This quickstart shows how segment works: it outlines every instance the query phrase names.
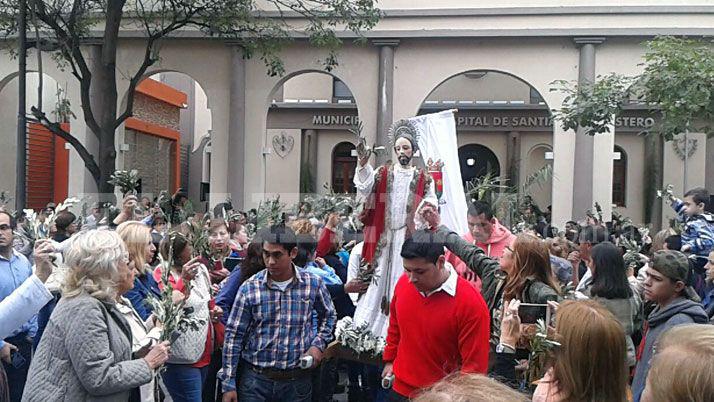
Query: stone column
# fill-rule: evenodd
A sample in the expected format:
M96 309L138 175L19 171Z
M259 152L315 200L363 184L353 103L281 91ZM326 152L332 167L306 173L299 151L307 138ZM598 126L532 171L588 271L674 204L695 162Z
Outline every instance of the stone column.
M516 131L513 131L506 134L507 136L507 157L506 176L508 180L508 185L513 186L520 186L519 179L521 156L521 138L520 133Z
M231 58L231 74L229 102L229 138L228 136L229 159L234 163L243 164L245 159L245 91L246 87L245 78L245 61L242 54L242 49L239 45L230 44ZM231 195L234 208L242 210L246 203L246 199L247 195L244 190L245 175L250 174L246 169L232 169L232 172L228 174L228 191Z
M393 122L393 104L394 70L394 48L399 44L399 40L374 40L372 43L379 48L379 63L378 102L376 136L376 144L388 147L388 132L389 128ZM388 150L376 160L377 164L382 164L391 158L391 150Z
M661 135L651 132L645 136L645 145L644 149L646 172L644 185L645 189L644 193L645 199L645 215L644 222L652 224L653 234L662 229L663 219L663 200L656 198L656 191L664 187L663 171L664 167L664 141Z
M584 218L586 210L593 208L593 185L594 163L594 138L585 134L578 130L575 141L573 195L572 213L574 219ZM596 63L595 46L604 42L605 38L601 37L583 37L573 39L580 49L578 72L578 85L584 85L595 80L595 67ZM608 152L612 154L612 147Z
M89 52L89 65L92 75L93 82L102 79L108 79L102 75L102 69L97 68L99 63L101 63L101 50L102 52L101 42L88 42L87 45ZM88 151L94 155L98 155L99 147L99 143L98 136L88 127L86 127L84 145ZM89 90L90 92L90 100L93 110L100 110L105 102L105 98L99 89L97 85L92 85ZM87 169L84 169L84 192L91 194L97 194L98 190L93 178ZM123 153L118 153L117 164L118 164L120 157L123 161Z
M301 190L307 193L315 193L319 192L317 187L318 151L317 147L318 143L317 130L311 129L307 129L302 131L301 146L301 162L300 169L309 169L310 176L309 187ZM305 173L301 171L301 177Z

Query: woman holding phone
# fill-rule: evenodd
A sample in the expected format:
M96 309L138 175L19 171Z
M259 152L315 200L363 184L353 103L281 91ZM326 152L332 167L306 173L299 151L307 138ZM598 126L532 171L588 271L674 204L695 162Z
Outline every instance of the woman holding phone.
M545 305L549 301L560 301L560 289L552 272L548 248L544 242L534 236L526 234L518 235L512 247L506 247L500 263L486 256L484 250L462 239L459 235L440 223L440 216L434 207L426 206L422 211L422 217L446 245L449 250L463 261L474 272L479 276L482 282L482 295L488 306L492 316L491 335L491 343L494 349L499 342L501 322L504 307L510 300L517 299L524 303Z

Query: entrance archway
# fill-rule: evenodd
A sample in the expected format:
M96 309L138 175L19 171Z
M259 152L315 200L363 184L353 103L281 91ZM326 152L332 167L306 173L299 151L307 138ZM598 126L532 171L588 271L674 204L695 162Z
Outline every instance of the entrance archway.
M327 188L339 193L356 191L352 182L357 159L350 154L354 148L355 136L350 130L355 129L359 122L357 105L349 86L340 77L323 71L307 70L293 73L278 83L270 94L270 106L267 115L264 158L266 198L280 195L280 200L288 205L297 202L307 194L324 192Z
M464 185L472 180L483 177L489 174L493 177L499 177L501 171L497 156L488 148L479 144L469 144L460 147L458 151L462 178Z

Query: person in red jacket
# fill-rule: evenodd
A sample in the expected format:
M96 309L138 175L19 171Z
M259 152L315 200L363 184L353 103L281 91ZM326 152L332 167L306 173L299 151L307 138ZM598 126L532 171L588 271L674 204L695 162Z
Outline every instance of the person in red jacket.
M516 237L505 226L501 225L494 215L490 205L485 202L476 200L469 204L467 217L469 232L462 236L463 239L483 249L487 256L496 260L500 260L504 253L506 247L512 247ZM446 258L447 262L453 265L459 275L468 280L476 289L480 290L481 286L479 278L455 255L447 251Z
M399 401L414 397L423 389L441 380L454 372L486 374L488 365L489 341L489 313L485 302L479 293L446 262L444 254L444 242L439 240L439 234L424 230L414 232L412 237L405 240L401 252L404 268L404 274L397 283L390 307L389 324L386 345L383 355L385 366L382 375L384 379L394 377L390 400Z

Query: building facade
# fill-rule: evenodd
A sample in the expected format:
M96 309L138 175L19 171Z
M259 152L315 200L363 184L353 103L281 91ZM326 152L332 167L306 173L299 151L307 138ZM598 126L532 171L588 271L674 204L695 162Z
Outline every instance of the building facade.
M597 201L609 215L614 201L616 209L640 222L647 220L644 184L654 162L644 157L652 152L644 133L654 117L634 105L610 132L593 138L564 130L550 119L550 110L559 108L565 95L550 90L555 80L584 81L613 72L632 75L642 71L643 42L657 35L687 35L697 37L714 35L714 6L708 1L602 1L595 3L560 0L481 2L454 0L440 2L385 0L379 4L385 16L367 36L367 44L354 44L346 33L337 68L329 74L319 74L322 51L297 40L281 52L287 74L271 78L259 58L244 60L239 46L188 32L163 44L160 61L149 73L180 72L192 77L203 89L210 105L210 205L230 197L237 206L246 208L278 193L287 203L298 199L301 188L322 190L323 183L337 190L348 189L352 165L350 145L356 138L347 130L358 120L370 143L386 144L386 132L393 120L455 107L463 175L477 176L486 169L517 183L528 175L546 164L553 164L552 182L535 196L541 207L552 205L553 223L561 228L568 219L581 217ZM686 150L682 141L664 144L663 182L673 184L676 191L699 185L714 190L714 172L707 160L714 158L714 145L701 133L688 133L690 146ZM92 193L92 186L75 151L70 152L69 194ZM136 68L143 50L140 42L128 38L122 42L118 68L128 72ZM78 88L66 72L44 68L57 82L68 82L68 93L73 105L79 104ZM8 57L0 61L0 92L12 80L16 67ZM83 141L91 136L81 119L71 121L72 132ZM129 83L118 77L120 88L126 89ZM123 152L119 152L118 167L125 163ZM119 135L118 150L127 139ZM666 208L661 213L665 220L670 214Z

